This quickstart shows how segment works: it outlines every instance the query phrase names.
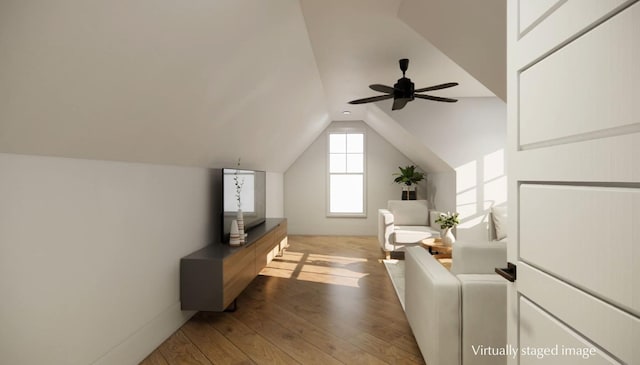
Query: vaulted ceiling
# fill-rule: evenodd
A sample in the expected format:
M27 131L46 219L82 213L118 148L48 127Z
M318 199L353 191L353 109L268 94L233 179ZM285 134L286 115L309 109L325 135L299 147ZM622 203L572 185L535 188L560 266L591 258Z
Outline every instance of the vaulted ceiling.
M130 2L67 0L5 0L0 3L0 152L211 167L230 166L240 157L247 167L283 172L333 119L366 119L367 107L347 105L349 100L376 94L366 87L372 83L392 84L402 75L396 62L401 58L411 58L408 75L420 87L453 80L462 85L439 93L444 96L488 96L501 93L494 84L504 83L489 72L475 70L468 54L459 65L439 49L427 39L447 40L436 30L417 27L412 7L427 13L424 4L397 0L195 0L188 1L144 0ZM477 22L468 27L457 23L458 30L448 41L483 31ZM491 31L487 39L504 36ZM353 113L347 118L341 113L347 109ZM499 60L505 56L498 52L493 56Z

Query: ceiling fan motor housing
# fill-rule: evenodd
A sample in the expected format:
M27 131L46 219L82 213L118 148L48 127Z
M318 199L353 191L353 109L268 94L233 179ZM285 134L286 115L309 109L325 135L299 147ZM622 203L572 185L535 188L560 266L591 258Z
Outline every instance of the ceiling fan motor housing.
M397 81L397 82L394 86L394 99L407 99L414 100L414 94L415 86L413 82L409 78L403 77Z

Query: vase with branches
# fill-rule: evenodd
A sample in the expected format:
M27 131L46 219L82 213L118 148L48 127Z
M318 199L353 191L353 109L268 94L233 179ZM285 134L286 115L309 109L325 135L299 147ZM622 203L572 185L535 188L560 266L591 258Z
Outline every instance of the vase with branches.
M244 184L244 178L240 178L238 173L240 166L240 157L237 162L237 166L235 170L235 173L233 178L235 186L235 197L237 202L237 206L238 210L241 210L241 198L242 188Z
M233 180L236 188L235 195L237 203L237 216L236 218L238 227L240 244L244 244L245 242L244 223L243 214L241 206L241 198L242 190L244 183L244 178L240 178L239 174L240 164L241 161L239 157L237 163Z

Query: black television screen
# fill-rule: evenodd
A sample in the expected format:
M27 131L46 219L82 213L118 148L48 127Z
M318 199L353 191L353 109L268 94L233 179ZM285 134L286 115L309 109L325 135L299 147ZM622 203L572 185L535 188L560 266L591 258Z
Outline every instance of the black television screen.
M222 238L222 242L228 242L229 238L230 228L232 220L237 219L238 205L238 197L240 202L240 208L242 209L245 228L245 232L265 221L266 211L266 175L265 171L244 170L224 168L222 171Z

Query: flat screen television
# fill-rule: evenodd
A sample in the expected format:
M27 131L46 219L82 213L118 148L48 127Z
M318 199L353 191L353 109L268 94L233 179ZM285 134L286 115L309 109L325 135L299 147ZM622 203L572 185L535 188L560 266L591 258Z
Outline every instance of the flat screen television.
M238 190L245 227L245 232L265 221L266 213L266 173L263 171L224 168L222 171L222 231L222 242L228 242L229 238L230 228L232 220L237 219L238 203ZM241 185L241 190L236 187Z

